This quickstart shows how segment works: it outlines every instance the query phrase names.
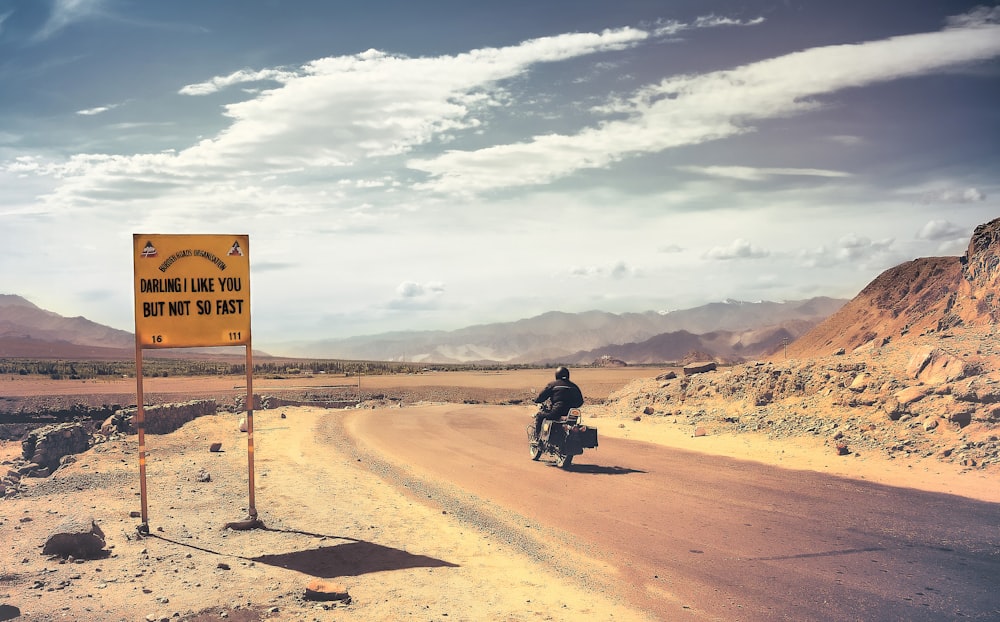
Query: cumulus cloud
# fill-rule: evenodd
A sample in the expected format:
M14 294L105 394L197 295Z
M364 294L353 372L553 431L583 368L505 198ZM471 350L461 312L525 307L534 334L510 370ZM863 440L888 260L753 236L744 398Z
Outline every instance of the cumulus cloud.
M944 203L959 204L980 202L985 200L986 196L983 192L976 188L950 188L927 191L921 194L920 198L921 202L928 204L937 203Z
M1000 26L980 25L898 37L864 43L814 48L728 70L672 77L640 90L617 105L617 118L572 134L540 134L528 141L467 151L450 151L434 158L413 159L408 165L432 176L427 188L450 193L482 192L502 187L544 184L584 169L606 168L627 157L716 140L752 131L752 122L804 113L817 107L816 97L844 89L930 73L1000 55Z
M856 260L869 257L874 254L883 253L890 249L894 243L894 239L890 238L874 241L864 236L850 234L839 239L839 246L836 252L839 258L850 260Z
M410 299L425 298L440 295L445 291L445 287L443 283L434 281L426 283L421 283L410 281L406 281L399 284L396 289L396 294L399 299Z
M575 266L569 269L570 275L575 277L590 278L608 278L616 280L640 276L642 272L637 268L633 267L623 261L619 261L609 265Z
M706 252L704 256L709 259L724 261L743 259L757 259L769 256L770 252L768 250L754 246L749 241L742 239L737 239L727 246L720 246L714 247Z
M804 250L799 253L799 260L805 267L827 267L844 264L850 264L866 268L895 262L899 258L895 256L894 245L895 241L892 237L879 240L873 240L865 236L854 234L849 234L842 237L831 248L825 245L813 250Z
M393 310L417 310L434 309L440 305L445 293L445 283L434 281L423 283L412 281L404 281L397 286L394 298L386 304L385 308Z
M284 84L300 76L297 72L278 69L267 69L255 71L248 69L244 69L232 73L226 76L214 77L207 81L184 86L179 90L179 94L194 96L202 96L215 93L233 85L263 81L272 81Z
M947 220L931 220L923 226L917 234L917 238L921 239L935 241L950 240L967 237L971 234L963 228Z

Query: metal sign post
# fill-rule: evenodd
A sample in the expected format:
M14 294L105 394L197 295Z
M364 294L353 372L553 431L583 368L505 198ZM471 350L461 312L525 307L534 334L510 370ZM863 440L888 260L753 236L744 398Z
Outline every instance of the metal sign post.
M240 523L242 528L260 527L254 498L252 356L250 311L249 240L247 235L193 235L133 234L137 400L136 425L139 437L140 496L142 506L140 532L148 533L145 444L145 415L143 391L142 349L228 346L241 345L246 347L249 496L249 517Z
M248 521L255 523L247 526L258 526L257 513L255 502L254 463L254 438L253 415L255 406L252 388L252 372L253 368L251 347L247 345L246 350L247 400L247 423L248 445L248 478L249 490L248 513Z

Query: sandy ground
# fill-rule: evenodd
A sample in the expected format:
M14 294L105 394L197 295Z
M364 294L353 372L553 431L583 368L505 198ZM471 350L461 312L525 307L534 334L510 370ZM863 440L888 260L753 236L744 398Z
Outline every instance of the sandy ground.
M255 413L255 506L266 528L239 532L223 526L246 516L249 508L247 435L238 431L238 414L201 417L169 435L147 436L150 537L139 538L135 530L140 502L136 437L118 438L96 446L47 479L28 479L26 493L0 501L0 620L507 620L651 620L650 616L628 608L614 594L585 579L605 571L593 560L574 558L572 564L589 570L576 576L551 565L552 552L513 515L499 522L448 514L388 470L377 456L366 455L344 440L341 423L346 412L299 407ZM605 437L618 437L900 486L1000 502L996 471L962 472L957 466L929 459L891 460L877 456L838 456L812 438L775 441L753 434L694 437L692 428L662 419L614 419L596 404L583 410ZM41 555L42 544L66 517L91 515L106 534L109 556L94 560L63 560ZM304 598L307 585L320 578L350 592L350 601L318 602ZM526 391L542 386L547 374L525 378L508 374L491 379ZM0 443L0 459L10 459L21 452L18 443ZM607 379L607 392L620 387L628 377ZM486 507L485 515L505 516L502 508ZM224 451L209 452L211 442L222 442ZM269 385L264 379L254 381L255 389ZM177 378L187 392L194 386ZM538 540L526 548L523 537ZM533 546L543 553L524 554Z

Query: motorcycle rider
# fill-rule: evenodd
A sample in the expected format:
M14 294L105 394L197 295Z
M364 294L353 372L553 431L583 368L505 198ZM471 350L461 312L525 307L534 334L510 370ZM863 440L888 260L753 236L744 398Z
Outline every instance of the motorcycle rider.
M559 366L555 372L555 379L546 386L533 401L537 404L544 404L547 400L551 402L548 408L543 406L535 416L535 429L534 438L538 439L543 421L547 419L558 420L566 416L570 409L579 407L583 405L584 399L580 388L570 380L570 372L565 366Z

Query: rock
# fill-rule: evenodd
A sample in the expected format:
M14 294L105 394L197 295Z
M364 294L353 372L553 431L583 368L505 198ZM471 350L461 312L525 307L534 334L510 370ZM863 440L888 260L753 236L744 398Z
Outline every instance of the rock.
M99 431L104 435L109 436L114 433L128 433L130 423L123 411L119 410L104 420Z
M651 406L646 406L643 411L644 416L645 415L653 415L655 411L653 407Z
M682 370L685 376L717 370L717 364L714 362L695 362L684 366Z
M211 477L209 473L202 468L198 473L196 477L196 481L201 482L211 482Z
M901 406L905 406L923 399L927 394L927 388L920 386L912 386L895 393L894 396Z
M848 388L852 391L860 393L864 391L868 388L871 378L869 374L865 373L861 373L856 377Z
M659 381L671 380L677 378L677 374L673 371L671 371L660 375L655 378Z
M104 534L93 518L81 519L77 517L72 517L65 520L46 541L42 551L43 555L57 555L63 557L72 557L76 559L89 559L100 556L104 552L105 542Z
M703 437L707 435L707 430L703 427L697 427L694 432L694 437Z
M39 478L45 478L49 476L52 471L49 467L45 466L38 466L40 467L31 470L26 473L26 477Z
M340 584L335 583L319 579L315 579L308 584L305 590L305 597L307 600L320 601L350 601L350 596L346 587Z
M841 441L837 443L835 447L838 455L848 455L850 452L849 448L846 442Z
M240 419L239 424L239 431L242 432L246 432L248 431L248 427L247 418L246 419L245 417Z
M938 385L959 380L973 374L978 368L937 348L917 354L912 357L907 365L906 374L910 378L915 379L927 384Z
M211 452L220 452L222 447L222 443L220 442L215 442L210 445L209 450Z
M953 412L948 415L948 421L958 424L959 427L963 428L970 424L972 420L972 411L967 411L962 410Z

